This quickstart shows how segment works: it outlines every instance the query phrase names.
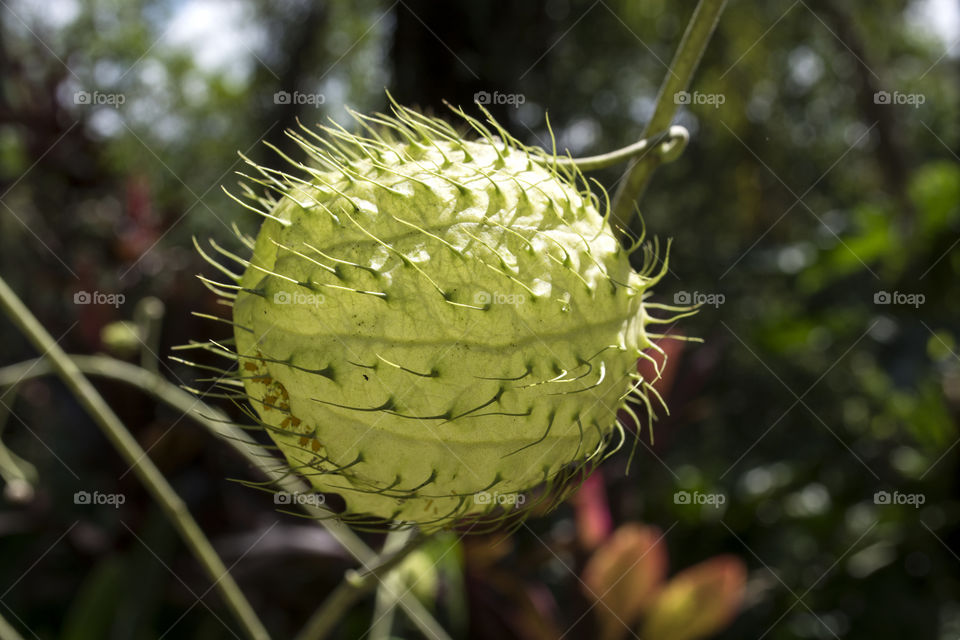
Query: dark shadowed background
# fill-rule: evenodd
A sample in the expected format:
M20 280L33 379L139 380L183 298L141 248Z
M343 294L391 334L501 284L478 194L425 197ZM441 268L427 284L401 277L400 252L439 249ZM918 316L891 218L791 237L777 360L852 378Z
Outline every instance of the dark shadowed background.
M672 411L657 422L655 445L642 444L627 476L627 450L606 463L590 496L531 522L511 537L443 538L411 569L415 590L456 638L595 638L600 620L580 580L591 546L582 538L591 518L654 528L673 574L710 558L733 555L749 570L742 607L720 638L960 638L960 488L958 484L960 203L960 4L954 0L779 0L764 3L731 1L676 120L692 133L683 157L659 169L640 205L648 234L673 239L669 273L657 288L655 301L705 303L700 313L675 329L705 343L671 343L670 371L661 388ZM344 104L365 112L386 109L385 87L401 102L443 116L445 100L474 112L476 96L522 141L548 146L547 112L561 148L583 156L623 147L638 138L694 3L638 0L496 2L188 0L2 0L0 8L0 262L3 275L68 353L109 352L189 386L197 373L169 360L172 345L223 336L223 330L189 314L221 311L194 275L211 271L193 251L192 235L231 243L231 223L252 234L259 222L222 193L237 182L238 150L258 161L276 163L264 140L292 151L283 129L329 117L348 125ZM0 470L8 486L0 508L0 613L27 638L234 638L240 633L207 578L129 469L59 381L44 376L0 389ZM196 423L120 383L96 384L187 503L276 638L291 637L351 565L349 558L312 522L277 512L271 497L230 480L254 478L244 462ZM155 343L131 343L113 322L141 320L155 303L164 303ZM0 364L9 365L37 355L6 318L0 320ZM339 637L361 638L370 622L371 600L346 617ZM84 504L77 492L122 496L122 504ZM619 167L593 174L611 190L621 173ZM405 618L397 617L395 636L418 637Z

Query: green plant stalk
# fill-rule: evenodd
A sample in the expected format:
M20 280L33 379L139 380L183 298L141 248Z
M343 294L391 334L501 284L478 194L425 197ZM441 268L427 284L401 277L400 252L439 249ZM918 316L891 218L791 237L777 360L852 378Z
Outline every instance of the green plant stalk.
M147 297L138 302L134 311L134 317L139 333L142 342L140 346L141 364L143 368L156 373L159 369L158 353L159 353L163 317L165 310L163 302L155 297Z
M156 499L191 551L213 580L232 612L249 637L258 640L267 640L269 635L222 561L180 498L102 397L2 278L0 276L0 304L14 323L28 338L40 352L46 354L59 376L97 423L116 449L133 469L152 495Z
M404 590L397 579L397 574L389 574L378 580L374 602L374 607L371 626L368 632L370 640L390 640L395 616L396 595ZM414 535L416 530L399 530L388 533L382 549L390 552L411 551L422 544L423 540L418 541Z
M393 626L397 594L403 591L403 585L398 582L396 573L380 579L376 591L372 623L368 633L370 640L390 640ZM384 543L384 550L397 551L411 549L413 542L420 546L423 541L418 541L412 538L413 531L390 531Z
M311 489L301 480L285 471L277 459L264 450L249 434L231 424L227 415L218 409L206 404L193 395L179 388L161 376L131 364L105 356L74 355L69 357L84 374L102 377L130 384L190 417L226 442L266 478L288 493L306 493ZM369 572L373 568L380 575L386 575L386 569L378 566L384 562L371 548L346 525L332 517L332 513L320 506L301 502L300 507L319 522L343 548ZM426 637L441 640L450 638L432 615L412 593L405 593L399 596L398 605ZM54 369L45 357L0 368L0 388L53 373ZM348 599L343 599L349 592L338 596L348 606L364 593Z
M10 408L16 401L18 387L14 383L9 391L0 396L0 476L6 483L5 493L8 499L28 499L32 497L37 478L37 472L34 466L20 457L7 447L3 440L4 433L10 413Z
M647 138L651 133L661 131L669 127L678 108L674 95L687 89L722 13L727 0L700 0L688 24L656 98L654 113L644 129L642 137ZM636 202L642 195L656 167L665 160L659 153L648 153L632 161L621 179L613 201L613 219L627 229L633 215Z
M612 166L633 158L644 155L655 149L662 150L678 143L685 145L686 131L681 127L671 127L670 129L662 131L649 138L644 138L630 145L614 151L594 156L576 158L560 156L554 157L550 156L542 159L544 165L560 167L575 167L584 172L596 170Z
M397 534L407 535L409 531L405 532L391 532L384 547L384 555L393 552L376 566L363 572L351 571L309 620L295 640L322 640L326 638L346 611L358 600L379 585L384 585L386 576L412 552L421 547L431 536L419 534L406 541L397 551L390 546L390 536ZM441 636L431 632L427 637L436 638L449 638L444 631ZM399 600L400 594L392 594L394 600Z

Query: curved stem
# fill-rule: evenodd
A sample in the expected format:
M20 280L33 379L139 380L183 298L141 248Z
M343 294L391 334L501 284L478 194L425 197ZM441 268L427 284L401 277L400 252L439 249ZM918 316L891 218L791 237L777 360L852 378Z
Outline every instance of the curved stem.
M34 486L37 480L37 472L35 467L8 448L3 441L4 432L11 409L16 400L18 386L14 385L0 397L0 476L6 484L4 488L4 496L9 500L16 502L31 500L34 494ZM6 402L2 399L10 395ZM0 639L4 638L0 633Z
M279 465L271 465L272 458L247 432L230 424L228 415L217 408L206 404L190 393L178 387L159 375L135 365L106 356L67 355L83 374L130 384L165 404L179 411L226 441L268 479L276 483L284 490L290 493L303 493L309 490L304 483L280 470ZM43 357L0 368L0 388L56 372L49 359ZM305 501L299 505L310 515L329 516L329 511Z
M412 552L421 547L430 537L430 535L416 534L398 550L375 566L363 572L349 571L335 591L327 598L306 624L301 632L296 636L296 640L324 640L346 612L355 602L381 584L388 573L407 557ZM433 638L447 638L446 633L440 629L440 636L434 630L427 636ZM387 544L384 549L389 551Z
M250 638L267 640L269 635L215 550L180 498L102 397L6 283L0 276L0 306L35 346L50 359L54 369L99 426L117 450L132 468L154 498L158 502L193 554L205 569L233 613Z
M644 138L626 147L604 154L580 158L574 158L559 156L549 156L543 159L545 164L561 167L575 167L582 171L590 171L604 168L618 164L623 161L648 152L659 146L660 154L671 153L679 145L684 147L689 137L685 128L678 126L673 126L648 138Z
M666 76L658 92L654 112L643 133L646 138L650 132L660 131L669 126L678 108L677 94L686 90L714 30L727 0L700 0L688 24ZM642 158L633 161L627 169L614 196L613 207L613 217L621 226L628 227L637 200L641 197L652 174L662 160L657 154L646 154Z
M222 439L249 462L265 479L269 480L288 493L306 493L311 490L301 479L289 473L270 453L265 450L245 431L231 424L226 414L171 383L161 376L131 364L105 356L74 355L69 357L83 373L130 384L190 417ZM346 525L334 518L331 512L318 505L303 501L299 505L307 514L313 516L350 555L364 567L374 567L380 561L376 553ZM426 637L443 640L450 638L432 615L412 593L404 593L399 598L398 605ZM54 369L46 357L32 360L0 368L0 388L53 373Z
M390 640L395 616L396 595L402 591L402 585L398 579L398 575L394 573L383 576L379 581L374 598L373 618L368 633L370 640ZM413 537L412 532L394 531L388 534L384 544L383 550L400 551L417 542Z

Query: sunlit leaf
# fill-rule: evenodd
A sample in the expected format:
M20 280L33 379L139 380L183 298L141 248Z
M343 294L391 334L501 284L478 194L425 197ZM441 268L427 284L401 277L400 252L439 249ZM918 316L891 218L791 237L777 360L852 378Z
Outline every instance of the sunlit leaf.
M659 594L644 625L641 636L646 640L693 640L707 637L724 628L734 617L743 600L746 577L746 568L741 560L732 556L719 556L684 570L671 579Z
M617 529L608 541L594 553L583 572L584 591L589 599L596 602L594 611L599 621L602 640L614 640L624 637L650 605L665 577L668 561L666 547L659 529L635 524L627 524Z

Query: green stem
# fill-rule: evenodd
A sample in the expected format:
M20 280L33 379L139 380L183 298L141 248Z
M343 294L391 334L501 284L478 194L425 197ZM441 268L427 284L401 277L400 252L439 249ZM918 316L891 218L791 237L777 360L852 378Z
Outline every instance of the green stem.
M161 376L131 364L105 356L73 355L71 359L83 373L130 384L190 417L222 439L249 462L262 476L290 494L306 493L311 489L299 478L289 473L270 453L265 450L245 431L231 424L226 414L166 380ZM318 505L302 501L300 507L309 515L315 518L348 553L364 567L374 567L381 561L375 552L345 524L335 518L331 512ZM398 604L422 633L429 638L444 640L449 637L431 614L413 594L407 593L400 596ZM53 373L53 368L45 357L0 368L0 388Z
M297 636L295 640L322 640L326 638L346 612L362 597L367 594L383 582L389 572L401 562L412 552L419 548L429 539L428 535L418 534L408 541L398 550L390 549L390 534L384 548L384 553L393 553L373 567L363 572L349 571L335 591L326 599ZM439 634L434 630L427 634L430 638L447 638L446 633L441 629Z
M92 385L0 276L0 305L40 352L46 354L59 376L97 423L107 437L135 472L161 506L191 551L213 580L231 610L250 638L267 640L269 635L213 547L189 512L185 505L144 451Z
M648 137L650 133L664 130L670 125L678 108L677 94L687 89L724 8L726 0L700 0L692 16L657 95L654 113L644 129L642 137ZM613 203L613 219L623 227L628 228L637 201L642 195L655 169L664 160L657 154L647 154L629 164L616 192Z
M10 389L0 397L0 476L5 482L4 497L13 502L28 502L33 498L35 485L37 480L37 471L33 465L20 457L7 447L3 440L4 431L13 405L16 401L18 386L14 383Z
M615 165L625 160L647 153L659 146L661 154L672 153L678 145L681 151L688 139L689 135L683 127L674 126L648 138L644 138L628 146L614 151L599 155L580 158L574 158L559 156L547 156L544 163L560 167L575 167L582 171L588 171L600 169Z
M388 573L380 575L376 589L372 622L368 634L370 640L390 640L395 616L396 596L403 591L397 573ZM410 530L391 531L387 536L383 546L384 552L403 552L405 556L412 550L420 547L427 539L417 540L415 536L416 530Z
M395 618L396 596L404 590L396 572L390 574L382 575L375 590L374 605L372 621L368 634L369 640L390 640ZM393 531L388 534L383 547L384 551L398 551L403 549L411 540L413 532L405 531Z
M160 343L162 324L165 307L162 301L155 297L147 297L138 302L134 311L134 317L142 342L140 346L141 364L143 368L155 373L159 370L158 354L160 349Z

